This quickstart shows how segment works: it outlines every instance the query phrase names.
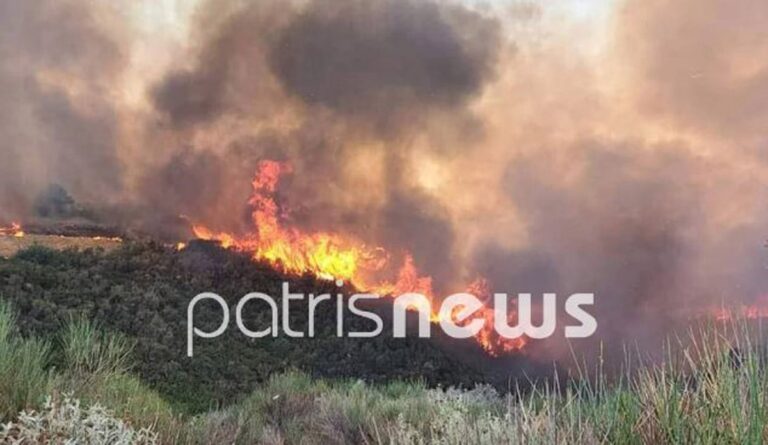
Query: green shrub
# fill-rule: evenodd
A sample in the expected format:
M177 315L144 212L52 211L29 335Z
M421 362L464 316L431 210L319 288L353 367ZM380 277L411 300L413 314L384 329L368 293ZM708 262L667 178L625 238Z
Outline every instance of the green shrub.
M82 317L78 317L71 320L65 327L60 340L63 363L67 371L76 377L97 376L112 374L122 374L128 372L131 367L130 359L134 343L119 333L107 333Z
M120 418L138 426L156 431L164 442L175 441L182 435L183 420L172 408L170 404L138 378L128 373L131 368L133 342L121 334L112 332L107 332L82 317L75 317L64 328L59 339L63 366L57 379L57 387L60 391L77 394L78 398L88 403L106 406Z
M71 393L88 406L102 405L131 428L150 428L162 443L200 445L214 443L305 444L562 444L585 443L626 444L687 443L720 444L765 443L768 439L768 376L764 338L749 322L732 326L711 325L664 345L663 360L643 364L621 375L577 373L582 378L558 385L534 384L528 392L500 393L485 384L471 389L429 389L434 381L418 380L423 362L438 363L427 375L454 379L465 367L444 371L452 362L426 343L356 343L333 339L291 342L284 339L257 341L226 337L219 344L200 342L200 358L192 362L183 357L183 305L196 288L223 281L229 290L273 285L282 278L228 253L221 257L226 265L191 273L197 262L153 246L128 246L111 256L93 252L31 252L0 264L0 292L9 292L24 320L18 327L9 305L0 303L0 415L6 421L27 419L19 411L40 406L45 394ZM49 369L50 345L29 335L59 339L57 369ZM62 325L75 314L82 314L116 333L107 333L82 317ZM396 371L405 363L419 369L413 372ZM476 374L467 373L456 381L476 380ZM201 313L201 322L218 321ZM305 372L287 370L298 363ZM15 331L23 327L26 338ZM137 375L129 373L134 363Z
M49 343L40 340L20 338L15 331L15 317L14 313L8 304L0 300L0 420L6 419L22 410L38 404L49 391L51 383L50 374L46 369L50 351Z

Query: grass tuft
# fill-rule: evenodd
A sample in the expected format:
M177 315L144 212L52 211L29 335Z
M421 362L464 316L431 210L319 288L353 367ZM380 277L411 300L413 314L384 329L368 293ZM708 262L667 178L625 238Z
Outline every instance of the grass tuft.
M50 345L46 342L34 339L24 339L19 337L15 330L15 314L9 305L0 300L0 420L5 420L22 410L35 406L44 400L51 387L51 375L46 369L50 353Z

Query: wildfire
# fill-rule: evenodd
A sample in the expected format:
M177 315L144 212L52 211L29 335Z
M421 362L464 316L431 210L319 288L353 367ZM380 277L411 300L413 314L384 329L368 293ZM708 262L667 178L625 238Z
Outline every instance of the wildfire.
M479 278L469 286L468 293L476 296L484 300L486 304L481 310L476 313L476 317L481 317L485 319L485 323L476 338L483 348L491 355L497 356L523 349L526 344L528 339L525 337L520 337L516 339L507 339L500 336L493 327L495 320L495 314L493 309L489 305L491 297L491 292L487 281L483 278ZM512 323L516 321L517 313L511 310L508 314L508 322Z
M727 308L723 307L713 310L712 314L717 321L730 321L736 319L745 319L750 320L768 318L768 295L763 295L750 305L745 305L735 308Z
M25 236L25 233L22 228L20 223L14 222L8 227L0 227L0 236L11 236L21 238Z
M90 237L91 240L96 241L107 241L112 242L119 243L123 242L123 239L119 237L112 237L96 236L94 237Z
M383 249L371 248L356 240L332 233L323 232L307 234L297 229L283 227L280 222L279 209L274 199L274 194L281 175L291 171L288 165L273 161L262 161L252 184L254 193L249 201L252 211L252 218L256 231L243 237L237 238L232 234L213 231L202 225L193 225L193 232L197 238L205 240L216 240L225 248L234 248L252 253L254 259L270 262L285 272L296 274L310 273L325 279L340 279L351 283L371 290L371 286L363 286L362 269L373 271L383 267Z
M197 239L218 241L223 247L251 253L255 260L268 262L286 273L299 274L309 273L323 279L347 281L357 288L381 295L399 295L410 292L422 294L430 300L431 321L439 321L439 315L435 312L436 304L431 277L422 275L418 270L412 256L407 253L403 256L403 263L394 280L382 280L378 277L392 257L386 249L367 245L359 239L329 232L306 233L294 227L285 227L281 222L284 216L274 198L281 175L292 173L291 165L281 162L266 160L260 162L252 183L253 193L249 201L255 232L240 237L227 233L214 231L203 225L193 224L192 228ZM528 338L508 339L500 337L492 329L494 316L492 308L487 305L474 316L486 319L485 327L476 335L476 340L490 355L497 356L505 353L523 350ZM485 281L481 279L470 285L467 291L489 302L490 295ZM510 312L510 320L516 319L516 313Z

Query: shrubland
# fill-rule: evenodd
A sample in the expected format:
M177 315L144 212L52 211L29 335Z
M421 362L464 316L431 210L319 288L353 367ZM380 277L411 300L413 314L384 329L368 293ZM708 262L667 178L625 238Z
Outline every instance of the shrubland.
M214 340L195 339L195 357L187 357L187 307L194 296L202 292L214 292L224 297L232 307L246 293L257 291L279 297L283 281L290 281L292 290L305 293L338 292L335 284L306 276L286 276L266 265L253 262L250 257L225 250L213 244L197 243L178 253L175 248L153 243L127 243L120 248L106 252L94 249L58 251L37 246L21 251L12 258L0 261L0 296L14 305L22 334L32 337L50 338L71 320L90 320L133 341L132 370L165 397L195 413L239 401L274 374L295 369L316 377L361 379L367 382L381 382L393 379L423 380L430 386L468 386L486 379L477 368L429 340L412 336L399 339L383 334L375 338L337 338L336 333L336 306L331 304L318 305L314 338L269 337L261 339L249 339L233 328ZM201 302L195 310L195 327L213 331L221 322L221 309L214 303ZM296 329L306 331L308 316L305 303L292 305L290 324ZM247 310L248 321L255 326L269 326L270 313L253 306ZM371 330L366 319L347 317L351 330Z
M359 380L314 378L303 372L289 371L272 375L248 396L228 406L193 415L165 400L127 369L132 344L121 335L100 330L82 319L64 326L59 334L48 341L22 337L15 328L13 312L5 302L0 307L0 350L4 351L0 373L0 408L5 425L0 428L0 443L179 444L259 443L268 444L373 444L634 443L762 443L768 436L768 394L765 356L747 332L738 349L718 335L702 335L679 349L670 348L667 362L642 368L612 382L602 376L570 382L561 387L545 385L524 393L501 394L487 384L470 389L430 388L421 383L393 380L387 383L369 384Z
M187 296L158 280L154 289L158 302L142 310L130 291L147 290L154 277L150 264L166 272L183 271L158 248L141 247L134 257L123 251L107 261L102 253L49 252L43 249L23 252L0 267L4 293L0 299L0 443L179 444L572 444L576 443L661 444L691 443L720 444L764 443L768 438L768 369L760 327L748 322L703 325L660 346L663 358L649 362L623 357L627 364L619 374L589 373L543 383L527 382L524 390L499 391L491 385L434 385L422 377L394 372L379 378L338 374L326 375L294 364L323 364L311 356L303 362L279 362L268 354L294 354L287 345L243 345L260 352L242 358L267 357L267 365L255 366L247 386L236 380L249 371L236 365L201 367L210 375L186 370L177 354L184 354L183 346L163 361L161 356L175 345L170 337L165 344L155 344L175 308L160 301L161 297L182 299ZM156 329L149 336L140 328L130 328L120 313L151 320L153 310ZM209 396L221 387L236 395L223 404ZM237 354L245 354L239 345L226 345L234 350L216 358L237 362ZM235 262L229 279L254 277ZM200 278L183 274L174 285L186 291L184 284ZM78 294L73 287L88 283L94 288ZM346 347L344 342L333 345L315 344L320 348ZM420 353L431 346L410 346ZM191 397L197 384L201 398ZM72 288L60 284L71 279ZM276 272L258 269L262 275Z

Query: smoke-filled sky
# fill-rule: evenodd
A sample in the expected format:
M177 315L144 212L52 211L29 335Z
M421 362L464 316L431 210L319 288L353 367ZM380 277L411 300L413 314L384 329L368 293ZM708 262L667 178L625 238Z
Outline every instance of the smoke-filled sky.
M514 292L596 292L601 335L643 340L699 307L757 300L767 292L765 239L768 235L766 129L768 109L768 3L762 0L465 1L399 0L166 0L160 1L0 0L0 220L32 218L36 196L51 183L60 184L81 202L126 225L166 236L185 236L182 215L221 230L252 231L246 205L255 164L263 158L290 161L295 173L281 184L279 200L290 210L289 225L347 233L395 252L411 251L418 266L445 292L482 274L495 290Z

